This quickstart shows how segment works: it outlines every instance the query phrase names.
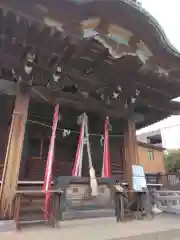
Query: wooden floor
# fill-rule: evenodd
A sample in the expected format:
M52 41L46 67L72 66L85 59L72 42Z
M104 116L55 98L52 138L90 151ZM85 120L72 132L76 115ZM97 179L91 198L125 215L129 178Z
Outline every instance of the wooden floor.
M107 218L83 220L67 221L61 224L61 228L57 229L53 229L49 227L45 226L33 226L25 228L19 232L12 232L0 233L0 240L28 240L37 239L37 235L39 240L59 239L66 240L71 240L75 238L79 240L116 240L120 239L135 240L142 240L146 239L151 240L176 240L180 239L180 216L170 215L161 216L159 215L153 220L146 220L142 221L136 220L117 224L114 218Z

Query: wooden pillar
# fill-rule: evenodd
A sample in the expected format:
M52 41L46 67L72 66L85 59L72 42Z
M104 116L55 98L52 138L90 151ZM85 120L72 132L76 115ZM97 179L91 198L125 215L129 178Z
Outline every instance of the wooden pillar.
M123 165L124 169L125 177L128 184L128 189L131 190L133 189L132 180L132 165L137 165L139 164L138 151L138 147L137 143L136 134L135 122L132 120L127 120L124 127L124 167Z
M24 179L26 176L27 171L26 168L28 161L27 162L28 158L29 143L28 132L28 127L27 125L25 131L24 136L23 147L21 157L21 161L19 173L19 179L20 181L24 180Z
M12 216L12 209L15 191L16 191L17 183L18 179L21 160L22 152L24 137L26 122L28 113L28 109L30 96L30 92L29 88L23 88L19 86L18 91L15 102L15 105L13 113L11 125L6 153L4 168L1 187L0 194L0 218L10 219Z

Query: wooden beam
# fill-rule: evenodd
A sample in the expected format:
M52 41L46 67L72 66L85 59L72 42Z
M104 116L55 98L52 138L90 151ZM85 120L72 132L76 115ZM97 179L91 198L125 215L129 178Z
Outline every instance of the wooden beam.
M146 112L144 115L144 121L138 124L138 129L142 128L151 124L156 123L156 122L161 120L165 118L169 115L168 112L161 112L155 109L153 110L149 110L149 112Z
M136 84L141 86L149 90L153 90L155 92L160 93L168 97L175 96L175 95L179 96L178 91L179 93L180 88L179 83L176 79L173 79L169 77L160 77L155 74L149 73L145 74L147 75L141 75L139 74L136 79Z
M1 218L11 219L12 215L12 206L17 185L21 160L23 144L27 116L28 114L28 110L30 95L30 88L26 89L19 86L18 92L16 97L14 110L12 118L11 126L6 153L4 169L3 174L1 187L0 194L0 214Z
M146 94L158 94L164 97L170 98L173 93L173 92L170 91L170 92L164 89L165 83L161 84L161 88L156 87L158 86L155 87L150 84L146 83L146 79L144 82L139 82L141 81L136 80L134 83L135 88L141 91Z
M159 78L155 75L139 76L133 70L133 74L125 72L123 75L123 70L121 64L119 67L122 72L121 73L123 76L123 79L119 80L119 74L116 74L116 68L118 68L118 64L112 70L112 77L105 78L107 76L101 77L103 76L99 77L98 74L88 75L82 75L83 73L78 69L74 68L61 60L59 64L62 68L62 74L70 79L73 83L78 84L79 87L83 89L87 88L93 90L104 86L109 85L109 87L119 85L124 88L128 88L128 82L135 88L147 93L147 94L156 93L169 97L174 96L178 96L180 89L178 82L167 82L167 80L163 78ZM19 57L1 52L0 55L0 65L6 69L12 70L13 69L19 69L23 68L24 64L23 60ZM52 69L45 66L39 65L38 64L34 66L47 76L48 74L52 74ZM33 84L38 83L39 74L35 74ZM57 55L58 59L62 56ZM102 57L103 55L101 52L100 56ZM26 76L23 76L24 81ZM69 57L70 59L71 53ZM79 59L76 60L79 61Z
M100 80L97 75L95 79L88 76L82 76L82 72L81 71L66 64L62 62L61 64L61 61L59 65L60 65L62 69L62 74L64 77L68 77L73 83L78 85L80 88L84 89L88 88L88 90L94 90L101 87L107 85L100 81ZM20 76L23 74L23 77L21 76L24 81L24 77L28 78L27 74L23 73L23 69L25 63L18 57L9 54L5 54L1 52L0 53L0 62L1 68L3 68L7 69L11 71L13 69L18 69L18 74L21 72ZM38 79L40 75L39 75L38 71L41 71L42 75L44 74L47 76L48 74L52 75L53 74L52 69L40 66L41 65L35 64L34 63L34 68L38 68L37 75L36 72L33 72L34 77L33 84L34 85L38 84L40 81L42 85L44 85L42 81ZM13 81L13 76L12 74L11 79L7 79ZM20 71L19 70L20 68L22 70ZM45 80L44 76L43 77Z
M128 189L131 190L133 189L132 176L132 165L137 165L139 164L138 151L138 147L136 139L136 130L135 123L134 121L129 119L125 122L124 131L124 167L123 165L124 169L125 177L128 184Z
M178 102L174 102L169 100L165 98L162 98L162 96L157 97L157 95L155 96L151 95L151 96L144 98L140 96L136 103L137 105L139 104L143 106L147 106L149 108L156 109L163 112L168 112L173 114L177 113L176 114L180 113L180 103Z
M12 14L4 14L3 21L5 25L11 23L10 29L13 28L15 34L14 38L19 40L24 35L23 45L18 42L18 44L14 44L14 39L9 39L13 36L6 34L8 35L2 39L6 44L10 43L8 48L10 55L8 56L3 56L3 51L1 55L0 65L6 68L8 64L10 69L16 69L23 66L20 62L20 58L22 61L22 56L21 52L23 52L24 45L32 47L39 50L39 58L43 57L44 52L47 56L55 55L61 59L63 50L66 49L71 41L64 38L63 33L58 34L58 38L56 33L51 35L51 32L48 26L44 26L42 31L41 24L36 23L36 28L34 28L34 24L28 24L28 21L24 21L22 31L15 31L17 27L17 29L21 29L21 21L16 21L16 14L22 15L28 19L38 19L39 23L44 20L43 11L39 11L38 15L35 14L37 6L32 5L32 8L28 8L26 14L21 12L25 10L17 3L13 4L13 8L16 13L13 14L14 21L12 25ZM79 11L75 10L75 6L79 9L78 5L72 5L68 3L63 2L63 8L67 5L69 10L70 5L72 7L71 11L77 19L77 21L70 23L66 13L63 11L60 15L58 11L58 16L55 15L60 23L63 21L67 33L73 38L72 35L76 35L78 39L76 46L78 45L82 45L84 41L88 41L88 40L80 40L81 30L81 26L80 22L84 19L84 16L79 15ZM162 79L151 73L147 73L144 77L144 75L140 76L140 83L148 82L148 85L155 89L159 88L158 91L165 91L165 94L175 94L179 95L180 88L177 86L180 84L172 84L171 79L162 77ZM123 58L119 59L115 67L122 72L122 76L124 75L123 68L130 72L133 72L132 79L134 74L134 69L138 72L140 65L137 60L134 61L138 57L127 56L123 59L127 59L124 63L122 60ZM69 50L71 51L67 51L62 60L67 63L72 57L74 53L75 49ZM90 44L92 44L92 48L99 44L100 51L104 49L103 45L94 41L90 40L89 41ZM105 27L106 31L107 25L106 21L98 26L101 30ZM19 56L19 61L16 61L17 53L15 58L13 55L18 52ZM19 12L15 11L16 4L17 4ZM85 56L88 55L86 49L84 49ZM164 80L168 81L169 80L167 87ZM110 78L109 84L111 84L112 79ZM48 6L47 10L53 6ZM100 62L96 62L98 66L101 61ZM39 34L35 31L38 29ZM30 37L33 35L38 37ZM11 51L15 49L19 51ZM132 44L135 44L134 40ZM128 59L132 59L134 60L132 61ZM132 64L135 67L131 67ZM77 76L77 79L81 76ZM116 84L115 82L112 84Z
M99 113L103 113L106 115L111 116L122 117L126 117L128 113L128 109L124 109L124 102L120 101L117 100L116 103L112 104L112 106L108 106L105 102L100 100L96 100L92 98L86 98L79 96L81 95L61 91L61 90L56 91L52 91L42 87L36 87L34 92L37 96L42 97L42 96L50 102L54 102L65 105L66 106L72 106L81 110L85 111L89 110L90 111L98 111Z

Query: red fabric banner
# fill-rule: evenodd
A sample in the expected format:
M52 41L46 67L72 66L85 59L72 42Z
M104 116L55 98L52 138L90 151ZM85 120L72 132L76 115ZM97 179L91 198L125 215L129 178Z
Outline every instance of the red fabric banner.
M110 177L111 175L110 160L110 156L109 141L109 132L108 130L109 120L107 117L105 122L104 129L104 147L103 160L103 164L102 177Z
M44 184L43 189L46 193L45 202L45 218L47 219L49 211L50 203L50 196L49 189L51 188L52 174L52 168L54 157L54 149L55 141L57 126L59 118L59 105L58 103L55 107L54 118L53 117L52 133L50 141L49 150L46 165L45 175L44 180Z

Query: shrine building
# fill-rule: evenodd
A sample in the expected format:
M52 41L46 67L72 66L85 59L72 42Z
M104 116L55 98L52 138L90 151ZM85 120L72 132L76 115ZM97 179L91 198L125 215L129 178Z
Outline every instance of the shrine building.
M128 184L129 189L132 189L132 165L139 164L138 149L138 143L136 139L136 130L158 121L172 114L180 114L180 103L171 101L180 94L180 55L169 42L158 22L135 1L117 0L50 0L0 0L0 134L0 165L2 182L0 196L0 201L5 202L18 186L18 181L43 181L44 174L48 151L55 104L59 104L59 119L56 137L53 171L53 180L60 175L71 175L77 147L80 128L77 122L77 117L85 111L88 117L92 159L97 176L100 176L102 167L104 123L108 115L112 128L109 133L111 168L112 175ZM83 176L88 176L88 167L85 156L84 164L82 168Z

